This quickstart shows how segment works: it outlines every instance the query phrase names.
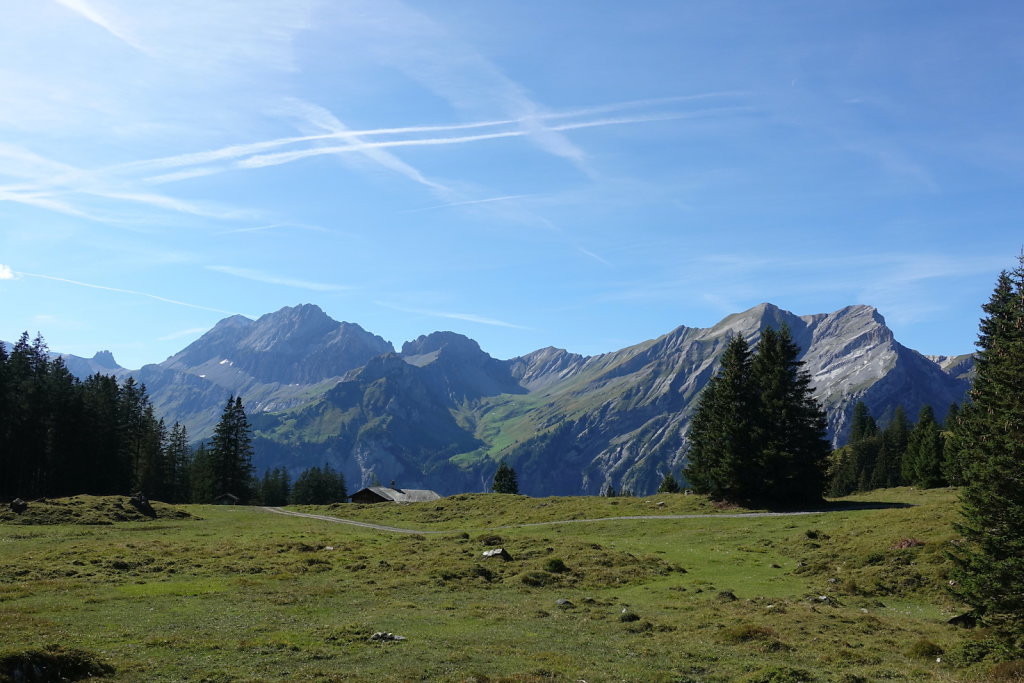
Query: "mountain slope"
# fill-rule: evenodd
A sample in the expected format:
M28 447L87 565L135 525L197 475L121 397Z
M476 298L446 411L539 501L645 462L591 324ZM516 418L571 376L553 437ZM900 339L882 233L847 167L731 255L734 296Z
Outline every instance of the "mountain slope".
M102 353L82 366L88 370L105 363L121 377L130 373L147 386L157 412L169 422L182 421L195 439L208 437L229 394L241 395L255 430L256 469L283 465L295 472L327 462L344 474L351 487L395 479L401 486L431 488L445 493L486 489L502 458L517 470L521 490L535 495L597 493L610 486L639 493L653 491L666 471L678 473L685 463L686 437L699 393L715 372L730 335L740 334L754 345L764 328L788 325L827 413L831 439L844 443L853 404L862 399L883 425L898 405L913 419L923 405L932 405L939 417L967 391L973 357L926 357L897 343L879 312L869 306L850 306L828 314L801 316L764 303L707 328L679 327L664 335L614 352L588 357L549 347L509 360L492 359L474 340L451 332L435 332L405 343L398 354L389 343L353 324L336 322L314 305L287 307L254 320L238 316L228 317L191 345L160 364L127 372Z
M536 495L600 492L609 485L641 492L653 490L666 470L677 472L684 464L686 436L699 392L714 373L730 334L740 334L755 344L763 328L789 325L829 417L830 437L843 441L854 402L864 400L883 423L898 404L914 416L923 404L933 405L940 416L966 392L967 382L944 371L939 364L897 343L875 308L854 305L832 313L801 317L764 303L706 329L680 327L660 338L591 358L548 347L504 362L492 359L471 340L452 333L435 333L405 344L401 354L379 363L389 381L383 384L368 383L363 371L351 374L323 398L301 409L270 416L260 424L260 465L288 462L309 466L321 458L341 470L353 484L399 478L404 485L428 486L444 491L485 489L501 458L516 468L522 489ZM321 415L341 410L340 395L350 411L358 403L358 418L331 433Z
M293 307L286 307L253 320L237 315L224 319L192 344L158 365L148 365L132 373L138 381L146 385L156 410L165 420L183 422L194 440L210 436L228 396L240 394L249 414L285 410L307 403L331 388L348 372L363 366L374 357L395 351L390 343L352 323L334 321L317 306L304 304Z

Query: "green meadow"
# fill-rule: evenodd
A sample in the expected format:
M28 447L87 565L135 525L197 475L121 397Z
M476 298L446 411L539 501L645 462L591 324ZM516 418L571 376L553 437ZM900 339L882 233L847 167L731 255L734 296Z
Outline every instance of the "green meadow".
M744 510L722 509L697 496L666 494L640 498L532 498L491 494L461 495L430 503L332 506L288 509L413 529L424 533L396 533L267 512L259 507L158 506L156 520L135 514L123 499L85 497L33 504L24 516L0 513L0 678L17 662L48 662L51 670L75 668L121 681L830 681L991 680L998 675L986 659L984 634L944 623L964 609L949 598L945 550L954 537L956 491L895 489L844 498L826 512L791 516L731 517ZM512 559L484 558L483 551L501 547ZM381 631L405 640L372 640ZM579 521L623 516L645 519ZM667 515L696 515L685 519L657 519Z

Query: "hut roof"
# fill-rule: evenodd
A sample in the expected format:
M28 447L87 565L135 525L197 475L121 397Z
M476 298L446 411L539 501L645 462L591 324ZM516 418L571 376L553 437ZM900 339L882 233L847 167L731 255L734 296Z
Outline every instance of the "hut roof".
M379 486L370 486L353 495L353 497L364 491L369 491L384 499L396 502L425 502L437 500L442 497L432 490L401 489Z

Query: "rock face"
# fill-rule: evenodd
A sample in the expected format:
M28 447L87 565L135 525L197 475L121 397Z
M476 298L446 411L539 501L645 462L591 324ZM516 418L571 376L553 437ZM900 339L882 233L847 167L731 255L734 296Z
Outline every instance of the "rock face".
M348 372L361 367L377 356L395 351L390 343L352 323L334 321L315 305L304 304L267 314L254 321L238 315L224 319L191 345L159 364L145 366L137 371L122 371L119 375L130 374L146 386L157 413L170 423L178 420L187 427L191 438L197 439L209 437L229 396L240 394L249 414L293 408L308 401L310 393L319 395L331 388Z
M923 405L932 405L939 418L966 394L973 365L973 356L926 357L897 343L879 312L869 306L850 306L828 314L800 316L764 303L706 328L680 327L658 338L607 354L588 357L549 347L509 360L495 360L467 336L439 331L406 343L398 354L389 343L351 323L337 323L313 305L288 307L254 321L240 316L224 319L204 336L163 363L130 372L148 388L159 415L185 423L194 439L208 436L229 393L241 395L254 428L257 470L284 465L295 473L309 466L329 464L343 473L351 489L394 479L409 487L429 488L444 493L488 489L499 460L504 460L517 471L520 490L531 495L596 494L610 486L639 493L653 492L666 472L678 473L684 465L687 435L699 392L716 371L729 336L739 334L754 345L764 328L788 325L827 413L831 439L844 443L854 403L862 399L883 425L898 405L913 419Z

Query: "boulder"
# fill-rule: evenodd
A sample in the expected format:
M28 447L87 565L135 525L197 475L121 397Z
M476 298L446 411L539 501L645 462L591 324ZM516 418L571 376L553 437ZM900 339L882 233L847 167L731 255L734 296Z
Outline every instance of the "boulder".
M512 560L512 556L507 551L502 548L496 548L482 552L482 556L485 558L498 558L504 561L508 561Z
M27 509L28 503L23 500L19 498L17 498L10 502L10 509L15 513L20 515Z
M140 513L148 517L155 518L157 515L147 498L142 492L138 492L131 497L129 501Z

